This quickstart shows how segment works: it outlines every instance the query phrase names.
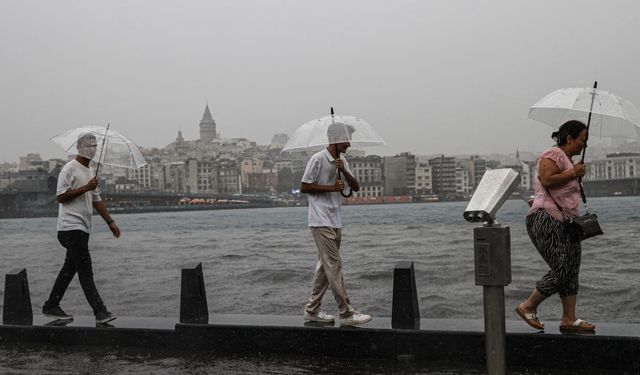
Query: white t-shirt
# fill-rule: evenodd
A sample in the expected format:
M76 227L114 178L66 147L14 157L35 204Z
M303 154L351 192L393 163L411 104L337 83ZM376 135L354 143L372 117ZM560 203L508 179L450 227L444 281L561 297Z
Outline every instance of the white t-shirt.
M87 192L73 199L59 205L59 209L57 225L57 230L62 231L81 230L87 233L91 232L91 220L93 212L93 202L101 200L99 189L97 188L92 191ZM78 188L87 184L95 175L93 168L86 167L74 159L65 164L58 177L56 195L62 194L70 190Z
M323 227L342 228L340 211L342 203L342 197L340 192L326 192L324 193L312 193L308 194L308 201L309 205L308 216L308 223L309 227ZM335 185L336 179L337 169L335 165L335 160L326 148L325 149L314 154L308 161L302 180L303 183L329 185ZM345 158L342 154L340 158L343 162L346 170L353 175Z

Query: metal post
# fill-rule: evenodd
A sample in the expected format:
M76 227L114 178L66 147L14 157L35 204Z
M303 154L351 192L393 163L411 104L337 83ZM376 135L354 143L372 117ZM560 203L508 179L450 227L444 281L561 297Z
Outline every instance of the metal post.
M510 231L508 226L504 227L492 220L482 227L474 228L474 245L475 277L476 285L483 285L485 352L488 375L506 375L506 349L504 291L504 286L509 284L511 280Z
M504 286L483 286L484 308L485 342L487 373L490 375L504 375L506 372L505 318L504 297Z

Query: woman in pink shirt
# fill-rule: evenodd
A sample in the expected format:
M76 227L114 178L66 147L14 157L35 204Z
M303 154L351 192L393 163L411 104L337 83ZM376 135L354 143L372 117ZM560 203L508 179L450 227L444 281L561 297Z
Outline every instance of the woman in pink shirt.
M580 162L574 164L571 158L581 153L587 142L587 133L585 124L578 121L567 121L551 136L557 142L557 146L551 147L539 155L537 167L538 175L534 183L535 196L526 219L527 231L534 245L544 260L550 266L550 271L539 280L529 298L516 307L516 312L529 326L541 330L545 329L537 315L537 307L549 296L558 293L562 303L563 310L560 326L561 330L594 331L596 326L577 318L575 310L579 285L578 279L581 257L581 245L579 241L574 241L564 222L579 215L580 189L578 178L584 176L586 172L585 166Z

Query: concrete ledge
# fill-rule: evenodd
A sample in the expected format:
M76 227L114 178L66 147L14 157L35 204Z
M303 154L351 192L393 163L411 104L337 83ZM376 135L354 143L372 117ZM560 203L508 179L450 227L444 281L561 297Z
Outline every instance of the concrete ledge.
M361 327L345 327L307 323L299 316L213 315L209 317L210 324L180 324L177 318L136 318L120 317L108 326L96 327L93 317L80 317L64 326L53 326L41 316L35 316L33 326L0 325L0 344L27 343L65 345L130 346L156 351L160 349L247 354L272 353L364 359L412 359L418 361L464 363L485 365L483 320L420 319L420 330L391 328L391 318L375 317L373 321ZM598 331L594 334L561 334L557 322L546 321L546 333L535 332L520 321L507 321L507 364L514 367L621 370L635 372L640 371L640 325L597 323Z

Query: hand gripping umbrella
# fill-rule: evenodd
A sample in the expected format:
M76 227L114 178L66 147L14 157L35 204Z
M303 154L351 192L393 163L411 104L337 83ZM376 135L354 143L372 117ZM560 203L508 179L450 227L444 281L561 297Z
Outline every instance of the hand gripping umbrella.
M325 147L333 145L337 148L336 144L344 142L348 142L355 147L386 145L384 141L378 134L373 127L364 120L360 118L352 116L338 116L334 114L333 108L331 108L331 115L310 121L300 126L292 135L289 140L283 148L282 152L306 150L319 150ZM349 197L353 192L349 191L349 193L341 192L342 196ZM340 179L340 172L338 171L338 179Z

